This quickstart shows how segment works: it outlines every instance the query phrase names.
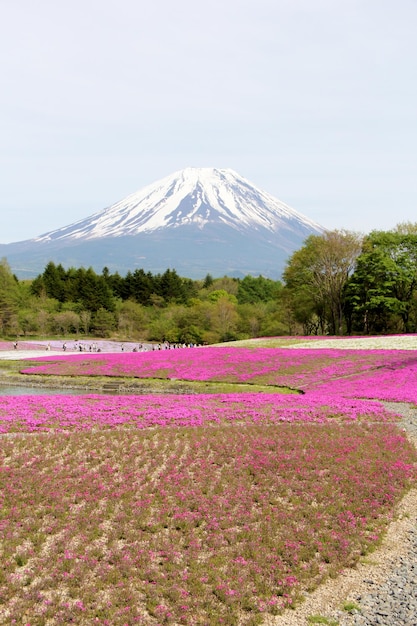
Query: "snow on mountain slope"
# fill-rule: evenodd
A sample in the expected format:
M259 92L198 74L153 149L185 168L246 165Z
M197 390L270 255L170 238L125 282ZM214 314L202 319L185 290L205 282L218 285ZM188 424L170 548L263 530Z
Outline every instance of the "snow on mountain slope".
M186 168L149 185L106 209L68 226L49 232L33 240L37 242L64 240L88 240L109 237L129 236L152 232L161 229L170 229L191 225L202 230L208 224L221 224L239 231L252 230L264 230L274 233L283 228L288 231L305 231L319 233L323 232L323 228L267 193L258 189L251 183L230 169L200 168Z

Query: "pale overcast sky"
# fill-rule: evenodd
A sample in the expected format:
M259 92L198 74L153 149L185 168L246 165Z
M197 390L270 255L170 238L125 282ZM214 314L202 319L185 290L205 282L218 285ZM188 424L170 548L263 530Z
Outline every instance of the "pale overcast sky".
M392 228L400 222L417 220L417 0L212 0L204 3L194 0L77 0L0 0L0 183L1 244L28 239L85 218L164 176L188 166L230 168L326 228L344 228L361 232Z

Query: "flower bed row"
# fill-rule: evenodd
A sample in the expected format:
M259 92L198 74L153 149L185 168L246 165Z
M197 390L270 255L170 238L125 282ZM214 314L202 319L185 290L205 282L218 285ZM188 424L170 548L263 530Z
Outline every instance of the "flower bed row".
M254 349L226 347L218 348L209 347L201 349L119 354L65 355L48 358L33 359L34 366L23 369L22 373L45 375L88 376L125 376L141 378L153 378L254 383L290 387L306 390L320 390L326 395L417 402L417 360L413 351L405 350L375 350L299 349L261 348Z
M393 507L410 482L417 454L393 424L330 423L274 424L265 421L260 423L137 430L118 430L1 438L0 515L2 566L0 573L0 623L101 625L105 626L178 624L219 626L256 624L265 614L275 614L296 602L303 589L312 589L324 578L353 563L378 541Z
M336 398L317 393L305 395L255 394L145 395L139 396L67 395L45 396L3 396L0 408L0 433L66 431L117 428L124 427L137 428L211 425L225 423L275 423L310 422L321 423L331 420L353 421L357 420L380 421L391 421L395 418L377 402Z

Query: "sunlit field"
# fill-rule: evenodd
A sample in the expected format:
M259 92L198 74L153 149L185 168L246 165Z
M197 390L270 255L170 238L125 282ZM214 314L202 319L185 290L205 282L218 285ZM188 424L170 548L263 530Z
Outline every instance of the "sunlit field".
M143 625L260 625L265 617L297 605L303 593L355 563L379 543L401 497L415 483L417 454L397 424L397 417L386 410L378 400L417 402L417 367L413 351L226 346L123 354L52 354L21 367L33 376L99 376L234 382L235 394L35 396L2 397L0 409L0 623L36 626L66 624ZM271 385L275 393L239 393L241 383ZM302 393L282 395L275 391L285 386Z

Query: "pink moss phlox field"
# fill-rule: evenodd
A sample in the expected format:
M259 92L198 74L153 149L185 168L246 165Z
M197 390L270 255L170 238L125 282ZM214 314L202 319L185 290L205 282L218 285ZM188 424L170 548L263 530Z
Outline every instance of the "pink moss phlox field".
M123 626L127 624L205 626L255 626L265 614L276 614L297 602L303 589L310 589L356 561L379 538L396 502L409 484L417 454L405 437L393 424L335 423L293 425L264 423L220 425L214 428L160 428L130 431L120 430L3 438L0 453L0 520L2 552L0 622L6 624L65 624Z
M167 395L69 395L3 396L0 408L0 536L2 559L0 571L0 623L123 626L127 624L205 626L255 626L265 614L277 614L299 602L302 593L353 564L379 542L400 498L416 479L417 452L378 399L417 401L416 359L411 351L292 349L222 347L137 353L49 355L33 361L34 367L24 369L29 374L154 378L262 384L303 389L303 394L251 393Z
M81 355L73 354L49 357L48 362L41 365L45 358L32 359L38 364L22 372L33 374L107 376L127 376L141 378L154 378L251 383L290 387L308 391L322 392L326 396L341 396L347 398L369 398L417 403L417 359L411 350L362 350L261 348L207 347L199 349L161 351L138 353Z
M0 433L15 432L68 431L123 427L144 428L154 427L191 426L238 422L247 423L258 423L309 422L322 423L337 418L343 421L351 421L370 418L374 421L393 421L393 415L385 410L380 403L350 399L336 398L318 393L306 395L254 394L242 394L132 395L105 396L101 395L3 396L0 408Z
M373 367L381 367L385 362L379 351L336 350L332 349L323 350L268 348L205 347L191 350L168 350L134 353L93 354L91 355L71 354L33 359L33 363L49 362L22 371L30 374L109 376L128 376L142 378L177 378L185 380L247 382L294 386L303 387L319 378L337 377L368 370Z

